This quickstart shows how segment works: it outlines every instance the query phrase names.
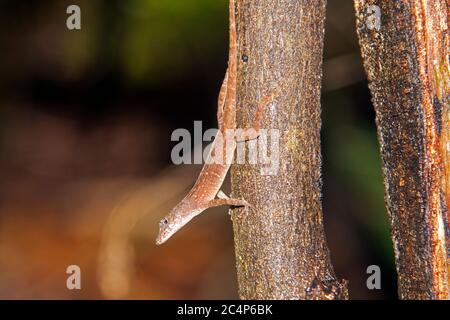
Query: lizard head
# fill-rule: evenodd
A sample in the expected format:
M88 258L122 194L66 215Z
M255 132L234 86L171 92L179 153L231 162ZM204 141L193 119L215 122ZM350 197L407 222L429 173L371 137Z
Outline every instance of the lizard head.
M169 212L167 216L162 219L159 224L159 232L156 240L156 244L159 245L163 244L165 242L181 228L186 224L192 219L194 215L190 214L192 210L189 206L182 202L175 207Z

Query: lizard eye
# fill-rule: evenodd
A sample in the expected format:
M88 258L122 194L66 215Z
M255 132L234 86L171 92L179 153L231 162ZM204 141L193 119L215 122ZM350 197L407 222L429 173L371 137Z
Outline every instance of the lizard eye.
M168 222L167 218L163 218L165 219L161 220L160 225L162 227L166 226L168 223Z

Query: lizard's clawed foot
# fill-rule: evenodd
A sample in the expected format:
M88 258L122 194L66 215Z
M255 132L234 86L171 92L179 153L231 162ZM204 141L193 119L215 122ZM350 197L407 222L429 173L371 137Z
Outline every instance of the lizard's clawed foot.
M255 208L249 203L243 199L236 199L227 197L223 194L225 193L222 193L218 194L218 197L224 197L224 196L227 198L221 198L212 200L208 202L206 207L208 208L220 206L225 205L233 207L244 207Z

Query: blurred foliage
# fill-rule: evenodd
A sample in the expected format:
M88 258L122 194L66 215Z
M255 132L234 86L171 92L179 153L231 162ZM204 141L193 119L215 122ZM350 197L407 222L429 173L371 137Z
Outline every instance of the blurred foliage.
M133 78L142 78L150 74L157 74L159 78L165 78L169 75L186 72L186 67L190 65L189 59L202 60L211 60L211 56L217 55L218 51L224 47L223 38L217 35L226 28L226 15L224 15L227 1L198 0L194 3L184 0L161 1L157 0L133 0L127 2L124 8L125 18L125 27L123 33L122 56L127 74Z
M169 81L174 77L179 77L189 71L192 65L214 63L217 56L226 53L227 21L227 0L197 0L193 1L179 0L164 1L154 0L133 0L125 1L111 0L75 1L82 9L82 31L76 32L68 31L65 27L65 8L74 1L30 1L30 7L8 1L0 1L0 35L3 39L0 45L4 50L0 54L9 65L9 72L15 73L25 67L19 63L31 64L46 58L39 54L48 54L48 50L52 51L53 63L63 65L63 75L73 79L100 68L115 68L120 70L124 76L133 82L144 82L148 85ZM18 55L13 53L10 49L23 50L26 46L28 51L24 51ZM28 56L31 51L35 57Z
M226 14L227 0L198 0L194 1L178 0L165 1L155 0L131 0L129 1L100 1L86 2L83 6L83 27L89 29L85 32L76 32L68 37L66 43L67 62L69 70L82 70L88 59L96 54L101 55L100 63L106 62L118 65L125 76L132 82L160 83L182 75L189 71L189 66L202 60L211 62L226 47L224 40L227 34L226 29Z
M323 100L323 116L326 129L324 136L328 155L327 160L331 166L330 170L336 174L340 182L350 189L353 199L350 200L355 204L355 211L362 213L355 217L363 224L365 229L369 232L374 243L374 247L392 268L394 265L392 243L390 238L388 218L384 202L384 191L381 164L375 127L374 123L370 125L365 122L356 100L351 96L348 89L339 90L325 94Z

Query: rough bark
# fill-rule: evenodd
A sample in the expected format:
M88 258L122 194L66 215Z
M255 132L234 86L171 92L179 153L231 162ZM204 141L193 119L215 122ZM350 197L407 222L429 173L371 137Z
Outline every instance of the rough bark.
M348 297L346 283L337 281L331 264L323 227L321 199L320 106L320 94L325 8L325 0L298 1L284 0L240 0L237 4L239 62L238 71L238 109L237 116L239 128L250 127L255 113L255 108L260 98L275 89L279 92L274 101L264 112L262 128L279 129L279 170L273 175L262 175L260 169L267 166L260 164L232 165L232 192L234 197L243 198L255 206L255 210L233 209L233 223L240 298L245 299L342 299ZM268 150L274 144L269 133Z
M448 100L449 87L448 36L448 3L444 0L399 0L393 1L371 0L355 0L358 33L362 55L376 113L376 120L383 164L387 208L389 214L398 275L399 297L405 299L449 299L450 236L448 210L450 203L450 167L449 160L450 116ZM372 5L380 7L381 19L380 29L374 28L368 19L373 19L374 11L368 8Z

